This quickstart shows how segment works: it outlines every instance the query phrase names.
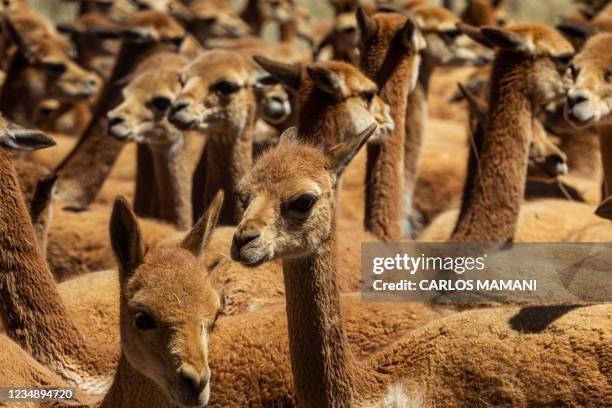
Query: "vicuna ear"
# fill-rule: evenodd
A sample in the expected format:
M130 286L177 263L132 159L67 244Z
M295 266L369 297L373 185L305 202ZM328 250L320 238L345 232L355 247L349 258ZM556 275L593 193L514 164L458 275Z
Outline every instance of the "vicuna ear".
M136 43L150 43L158 41L159 37L158 33L154 30L148 27L139 26L141 27L132 27L124 29L121 33L121 37L128 41Z
M402 44L405 46L410 53L414 53L418 52L421 47L421 44L419 44L419 38L417 25L413 19L409 17L406 21L404 25L401 30L400 36Z
M483 26L480 30L485 39L493 45L507 51L524 53L529 54L533 51L533 45L522 36L520 34L507 30L490 26Z
M345 141L327 150L326 153L330 167L335 173L336 175L340 175L360 149L368 140L377 128L377 124L371 124L369 127L356 136L347 138Z
M603 200L601 204L598 207L595 212L595 214L602 218L610 220L612 220L612 196L608 196L607 198Z
M461 93L467 101L469 106L470 111L475 114L478 120L483 126L486 124L488 113L488 106L487 102L483 99L479 97L461 84L457 84Z
M224 199L223 191L219 191L216 195L205 213L198 221L184 239L180 246L189 251L196 257L200 257L210 241L210 239L218 221Z
M118 263L121 280L125 280L129 278L137 267L142 263L144 256L144 248L140 230L136 219L127 200L123 196L118 196L115 201L111 216L110 225L110 236L112 248Z
M14 124L9 124L0 135L0 145L4 146L11 149L30 151L57 145L55 141L44 133L38 130L28 129L22 127Z
M589 23L565 22L560 22L556 27L563 35L571 39L579 39L585 41L589 38L595 33L595 29Z
M33 220L36 220L44 210L48 207L51 202L55 187L58 177L57 173L53 172L39 180L36 187L35 193L30 206L30 212Z
M486 39L479 28L466 23L458 22L456 25L457 29L470 38L480 44L484 46L493 49L494 45Z
M287 144L292 143L298 140L298 134L297 127L294 126L287 129L280 135L279 140L279 145Z
M313 82L315 86L326 93L342 95L345 88L343 79L335 72L327 68L315 65L314 63L307 66L307 73Z
M37 56L36 50L32 48L22 36L18 29L12 23L8 17L1 19L3 28L7 37L16 45L19 51L23 57L31 63L36 60Z
M377 22L370 16L366 13L363 7L359 7L356 12L357 22L360 34L360 40L362 44L365 44L371 40L371 39L376 33L378 29Z
M258 64L271 75L287 88L293 92L297 92L300 86L301 80L301 68L300 64L286 64L274 61L261 56L253 56L254 61Z

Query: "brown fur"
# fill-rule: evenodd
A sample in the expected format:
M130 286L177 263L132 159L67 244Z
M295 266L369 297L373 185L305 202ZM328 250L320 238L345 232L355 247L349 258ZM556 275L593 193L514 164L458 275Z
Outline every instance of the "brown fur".
M134 141L145 146L152 156L154 186L153 193L143 197L138 194L149 193L146 188L137 184L135 202L148 202L151 211L139 211L138 215L151 217L171 223L181 230L186 230L192 226L191 187L189 180L193 172L193 165L190 161L191 138L179 131L167 121L166 114L171 103L181 88L177 75L188 60L177 54L165 53L154 56L143 62L144 72L140 72L123 91L123 102L108 113L110 134L120 140ZM156 107L152 103L159 99L168 105ZM139 168L138 172L151 178L151 173ZM162 66L162 70L150 68ZM143 164L139 161L139 167Z
M101 95L95 110L92 120L75 147L56 169L59 175L58 194L60 198L76 208L84 208L92 202L115 162L121 150L122 144L107 136L104 131L106 127L106 113L117 101L120 96L121 84L116 82L132 71L135 65L148 55L168 49L177 49L176 41L184 36L184 29L168 16L152 11L137 12L128 20L126 35L137 38L143 43L131 42L129 38L124 40L110 80Z
M541 25L516 25L511 32L518 34L519 46L526 50L521 54L500 50L493 64L490 110L481 157L481 169L474 181L476 188L470 204L465 210L451 237L453 241L468 242L504 242L513 239L525 185L528 154L533 116L539 107L557 98L563 92L562 79L557 67L556 55L564 57L572 53L572 46L557 31Z
M403 216L403 184L405 132L405 117L408 94L414 89L420 61L419 52L424 46L423 40L413 22L398 14L379 14L369 18L361 9L358 13L358 21L361 32L361 66L365 73L378 84L382 98L390 105L395 128L387 140L379 146L368 146L368 158L366 174L366 200L365 223L366 229L385 241L396 240L402 236L401 227Z
M220 304L219 299L210 284L205 269L199 259L206 247L217 221L223 198L220 193L212 203L207 215L198 222L178 246L162 246L150 249L146 253L137 221L125 199L117 199L111 218L110 232L113 249L119 265L121 346L122 352L113 383L100 407L174 407L178 405L206 405L209 399L211 374L208 364L208 338L217 317ZM147 318L146 322L152 322L153 326L140 326L138 316L144 314Z
M577 127L584 127L597 122L600 141L600 145L606 189L606 194L610 195L612 180L612 168L611 164L612 150L612 127L610 119L612 115L612 85L610 85L610 74L612 67L612 59L607 51L612 43L612 34L607 33L597 35L588 40L582 51L572 59L572 68L569 73L573 78L573 84L567 95L565 114L568 120Z
M16 161L14 165L22 194L27 205L38 244L44 257L46 257L47 243L47 237L52 217L52 208L51 203L55 185L57 178L54 174L50 174L47 168L37 164L24 161Z
M347 406L374 406L384 398L386 386L395 385L404 390L415 382L426 401L439 405L460 406L465 399L491 404L550 403L554 401L583 404L597 402L606 388L605 359L599 351L605 342L600 333L610 324L608 305L591 306L582 313L561 308L566 315L548 331L546 325L559 314L548 309L509 309L503 312L485 310L455 315L412 332L366 360L357 360L352 354L343 325L335 276L335 179L363 142L363 135L347 147L324 152L289 141L264 154L239 186L240 194L248 195L249 201L243 220L236 231L232 256L248 266L278 258L282 260L286 291L289 344L296 399L300 407ZM539 361L541 353L549 353L559 368L557 379L550 380L550 369L539 370L540 365L507 356L508 350L518 347L535 348L534 360ZM293 199L312 193L318 197L307 212L297 212ZM475 348L468 346L477 337L462 333L491 333L482 346ZM575 336L588 339L589 344L585 349L572 347ZM515 381L511 392L504 382L496 381L500 372ZM563 336L560 344L547 341L552 333ZM574 359L587 359L587 365L575 370ZM510 328L504 336L497 335L509 320ZM279 204L287 208L286 212L275 211ZM422 365L415 370L413 364L420 361ZM461 364L448 364L458 358ZM602 319L594 326L591 319ZM487 392L480 392L485 382ZM481 375L474 379L474 371ZM441 383L445 393L440 394ZM432 348L439 341L441 346ZM431 370L432 363L438 368Z
M115 355L112 349L101 346L94 346L85 339L70 318L58 293L52 276L38 246L25 204L17 183L15 172L7 152L0 149L1 180L0 185L2 202L0 215L3 219L0 223L4 239L0 253L0 289L3 293L2 314L3 327L8 335L43 365L55 371L71 383L82 385L85 390L95 393L106 375L112 370Z
M214 195L219 189L223 190L228 198L224 204L220 221L221 225L231 225L236 223L241 213L239 202L233 197L233 188L250 166L252 159L252 138L256 109L255 98L252 88L254 81L254 71L251 63L234 51L214 50L203 54L183 69L181 74L183 87L174 101L169 113L170 121L181 129L197 129L206 133L207 139L205 148L206 180L198 181L205 184L203 205L207 206ZM226 95L221 88L215 88L221 85L232 87Z

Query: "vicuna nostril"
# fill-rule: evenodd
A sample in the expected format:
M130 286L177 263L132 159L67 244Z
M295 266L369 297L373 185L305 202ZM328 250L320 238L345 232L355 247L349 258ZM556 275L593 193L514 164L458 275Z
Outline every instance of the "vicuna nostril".
M123 123L125 122L125 119L123 117L119 116L115 116L108 119L108 126L109 128Z
M179 112L179 111L183 110L189 106L189 104L190 103L181 101L182 102L178 102L172 106L169 112L170 116L172 116Z
M196 374L184 369L180 372L179 376L184 385L191 391L192 391L196 394L199 394L201 390L201 383L200 379Z
M260 232L256 230L246 230L242 232L234 235L234 240L236 244L237 248L241 248L258 238L260 236Z
M568 102L571 107L586 101L589 99L586 96L582 95L575 95L577 96L569 97L568 98Z
M118 125L124 122L126 120L123 118L118 116L114 116L116 117L109 118L108 123L108 127L110 128L114 126Z
M548 168L550 173L554 175L561 175L567 173L567 166L565 158L557 154L553 154L546 157L546 164Z

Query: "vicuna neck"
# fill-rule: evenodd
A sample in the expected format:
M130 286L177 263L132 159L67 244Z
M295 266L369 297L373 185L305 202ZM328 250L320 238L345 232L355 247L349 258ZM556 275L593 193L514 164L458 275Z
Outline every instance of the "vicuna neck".
M306 143L316 146L326 146L331 147L341 142L343 136L347 131L352 119L350 113L343 104L336 101L331 100L331 97L315 87L311 87L310 90L299 96L298 104L299 106L297 125L299 138Z
M87 343L72 321L57 291L55 283L37 244L27 210L17 183L16 175L8 154L5 150L0 149L0 296L0 308L3 326L7 334L23 348L42 364L55 371L67 380L80 384L90 381L99 373L112 368L95 358L101 354Z
M93 200L112 169L115 162L123 147L122 143L107 135L106 128L106 112L120 101L122 85L117 81L123 78L135 68L136 64L155 53L165 51L175 46L166 43L136 44L124 41L116 61L113 73L103 90L92 118L77 144L68 155L58 166L55 171L60 175L57 189L57 193L60 198L80 207L87 207Z
M605 191L607 196L612 195L612 125L599 125L598 128L600 147L604 173Z
M188 230L192 225L190 167L188 161L188 140L181 137L178 142L165 144L152 144L148 146L152 153L155 178L155 200L158 207L154 217L174 224L180 230Z
M1 93L0 104L0 110L4 116L13 120L19 123L25 124L33 121L35 116L36 110L45 92L45 89L33 89L34 84L28 83L27 75L29 64L20 52L16 52L13 57L8 68Z
M255 112L255 104L248 104L249 113L244 127L233 132L218 132L207 134L207 142L205 147L206 159L206 179L204 191L204 208L208 207L219 190L223 190L225 195L228 199L224 201L219 220L220 225L238 225L242 212L239 201L234 198L234 190L239 181L245 176L252 164L252 141Z
M526 77L530 68L531 61L510 54L500 53L494 62L491 80L491 91L489 117L480 155L480 168L474 180L469 204L463 207L460 219L450 240L460 242L504 242L513 240L516 229L520 207L524 193L528 156L528 151L531 135L532 110L526 83Z
M403 203L403 212L404 216L402 228L404 236L414 236L416 232L410 220L410 216L412 212L413 197L419 174L421 159L422 146L425 133L425 128L428 115L428 107L427 100L428 96L429 82L435 68L434 60L425 52L421 52L422 57L419 72L418 81L414 90L408 96L406 107L404 154L404 180Z
M403 183L405 136L405 117L409 85L413 66L413 59L418 57L405 58L399 55L389 55L375 78L380 89L382 98L391 107L391 115L395 124L394 130L381 145L367 145L365 217L365 228L373 233L384 241L391 241L400 239L402 235L401 227L403 219Z
M335 226L328 240L314 253L306 257L284 260L283 265L290 350L292 370L298 405L302 407L351 407L354 399L355 388L354 379L356 368L350 353L346 336L343 328L340 310L339 295L335 277Z
M152 407L167 408L173 408L178 406L170 402L166 396L155 382L132 367L123 354L122 354L119 361L112 385L101 404L99 408L148 408Z

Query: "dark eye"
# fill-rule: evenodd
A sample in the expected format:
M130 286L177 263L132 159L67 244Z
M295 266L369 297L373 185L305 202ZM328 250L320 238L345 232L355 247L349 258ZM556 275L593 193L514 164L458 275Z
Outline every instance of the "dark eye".
M449 41L452 41L456 39L461 33L459 30L448 30L450 31L445 31L441 33L444 38Z
M311 194L303 194L291 202L289 206L289 209L299 213L306 213L310 211L317 199L317 197Z
M565 56L557 58L557 59L559 63L565 66L567 66L571 63L572 57L573 56Z
M271 76L265 76L258 79L257 83L262 86L274 86L280 83L273 77Z
M577 77L579 73L579 71L572 63L569 67L570 73L573 79L575 80Z
M61 63L45 63L44 65L46 70L47 70L54 75L58 75L57 76L61 75L66 72L67 69L65 64Z
M374 91L367 91L363 93L363 96L366 101L367 101L368 105L372 102L376 94Z
M238 91L240 87L236 84L232 82L223 80L219 82L214 85L214 90L220 93L227 95L229 95Z
M249 197L247 194L240 192L234 192L234 198L239 201L242 206L246 209L248 207L249 201Z
M159 96L153 98L149 101L149 105L159 112L164 112L169 108L171 103L170 99L166 97Z
M608 81L612 81L612 70L608 70L605 75L606 75L606 80Z
M184 87L186 83L186 82L181 75L178 75L178 79L179 83L181 86L182 87Z
M154 319L149 315L144 312L140 311L135 313L134 320L135 326L142 330L150 330L155 328L156 327L156 323Z

